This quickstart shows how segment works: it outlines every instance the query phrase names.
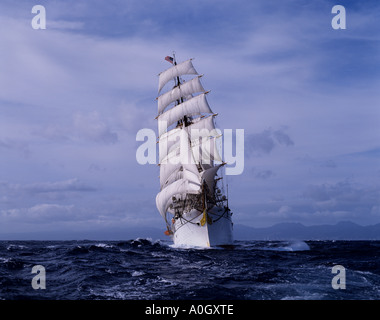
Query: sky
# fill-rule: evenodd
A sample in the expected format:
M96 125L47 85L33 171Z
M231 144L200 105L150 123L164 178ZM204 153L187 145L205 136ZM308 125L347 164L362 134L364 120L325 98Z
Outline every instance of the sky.
M202 76L211 109L219 114L216 120L219 129L244 129L244 172L239 175L226 175L223 179L229 190L229 204L233 212L234 223L254 227L265 227L284 222L297 222L307 225L334 224L340 221L351 221L364 226L380 222L380 2L373 0L363 1L255 0L131 1L69 0L29 1L0 0L0 20L3 27L0 36L0 239L14 233L23 239L25 233L66 238L75 232L78 237L93 232L100 239L113 230L125 231L142 228L166 228L155 204L155 197L159 190L159 167L153 164L139 165L136 160L136 150L142 142L136 141L136 133L143 128L156 129L158 73L170 67L163 58L175 51L178 62L193 58L193 65ZM33 29L31 22L33 18L32 7L38 4L46 8L46 29ZM330 11L338 3L346 8L346 29L333 29L331 22L335 15Z

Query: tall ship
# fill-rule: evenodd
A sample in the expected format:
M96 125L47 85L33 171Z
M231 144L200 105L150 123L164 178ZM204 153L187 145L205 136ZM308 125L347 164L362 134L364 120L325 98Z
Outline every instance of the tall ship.
M232 213L228 205L228 199L224 193L224 185L220 174L225 163L221 158L218 146L221 142L221 131L215 128L214 118L218 115L211 110L206 97L209 92L204 89L200 80L203 75L199 75L194 67L191 59L177 64L174 52L172 56L168 56L164 59L173 65L159 74L158 103L158 132L160 180L160 190L156 197L156 205L166 224L165 234L171 237L175 245L193 247L230 246L233 242L233 232ZM171 84L170 89L163 94L162 91Z

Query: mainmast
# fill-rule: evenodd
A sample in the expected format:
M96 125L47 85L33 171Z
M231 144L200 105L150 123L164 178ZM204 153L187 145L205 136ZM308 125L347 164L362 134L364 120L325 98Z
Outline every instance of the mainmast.
M188 123L187 117L185 114L183 120L179 120L177 123L177 126L180 126L182 123L185 127L186 126L190 125ZM180 88L180 87L182 83L180 76L178 75L176 78L176 80L174 88L176 87ZM181 96L178 100L177 99L176 105L178 105L184 102L184 97ZM176 66L177 64L176 58L175 55L175 51L173 51L173 65Z

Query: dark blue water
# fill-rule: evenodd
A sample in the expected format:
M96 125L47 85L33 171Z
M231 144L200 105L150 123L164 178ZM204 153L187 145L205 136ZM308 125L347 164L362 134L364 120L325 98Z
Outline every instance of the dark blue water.
M0 299L67 299L71 300L122 299L237 299L251 300L310 299L315 300L380 299L380 241L318 241L296 242L274 241L237 241L234 249L195 249L175 248L168 242L143 239L137 239L126 241L0 241ZM337 264L343 266L345 270L346 289L333 289L331 284L333 279L332 267ZM31 273L34 265L43 265L46 273L46 289L33 289L31 283L36 274Z

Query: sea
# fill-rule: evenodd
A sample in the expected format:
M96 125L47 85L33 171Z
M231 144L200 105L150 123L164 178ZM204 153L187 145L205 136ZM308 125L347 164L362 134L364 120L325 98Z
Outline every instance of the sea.
M235 241L235 246L228 248L200 248L178 247L167 241L142 238L121 241L0 241L0 300L209 300L380 300L380 241Z

